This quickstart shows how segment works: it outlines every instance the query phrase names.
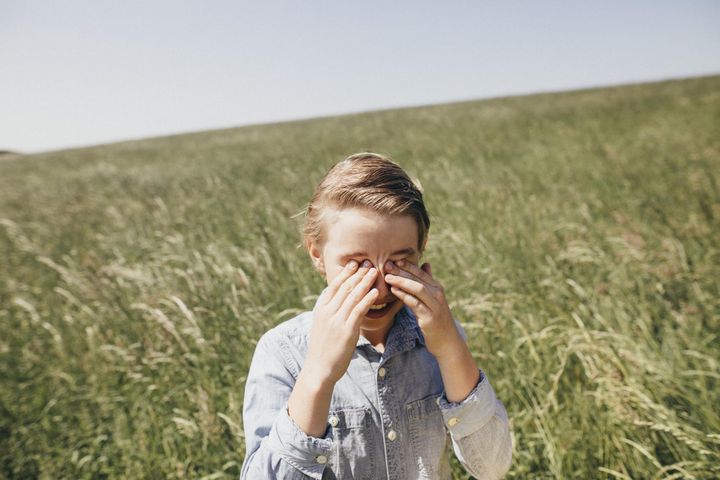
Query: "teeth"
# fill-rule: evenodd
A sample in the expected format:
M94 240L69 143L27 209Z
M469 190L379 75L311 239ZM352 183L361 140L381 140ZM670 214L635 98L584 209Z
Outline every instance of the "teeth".
M387 305L387 303L383 304L377 305L372 305L370 308L370 310L379 310L386 307Z

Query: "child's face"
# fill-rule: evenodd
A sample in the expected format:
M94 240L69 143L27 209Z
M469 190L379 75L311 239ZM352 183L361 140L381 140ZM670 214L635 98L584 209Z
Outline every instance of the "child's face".
M310 244L310 253L317 269L325 275L327 283L332 282L350 260L356 260L359 264L368 259L380 272L374 286L379 292L376 306L387 302L388 306L377 312L370 311L364 318L361 328L364 332L382 331L388 327L395 315L402 307L402 302L391 293L389 285L384 281L385 265L388 260L395 261L403 259L414 264L419 262L417 221L410 215L394 216L382 215L366 209L351 208L340 210L330 210L325 214L324 225L325 242L321 245Z

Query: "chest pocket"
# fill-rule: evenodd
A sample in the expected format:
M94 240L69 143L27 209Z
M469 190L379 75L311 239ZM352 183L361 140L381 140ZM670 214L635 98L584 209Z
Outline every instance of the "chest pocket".
M361 479L374 480L377 460L374 449L379 439L375 438L371 412L369 408L360 407L334 410L330 410L328 420L332 429L335 447L331 467L336 479Z
M448 460L447 451L447 443L448 439L441 411L437 403L440 394L434 394L419 400L408 403L406 407L411 444L412 449L419 473L421 478L435 478L447 469L445 464Z

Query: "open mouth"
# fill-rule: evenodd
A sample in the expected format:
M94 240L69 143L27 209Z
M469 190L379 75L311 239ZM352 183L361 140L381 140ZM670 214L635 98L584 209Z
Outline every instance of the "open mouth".
M380 318L384 316L393 306L397 300L395 300L385 303L372 305L368 311L365 316L369 318Z

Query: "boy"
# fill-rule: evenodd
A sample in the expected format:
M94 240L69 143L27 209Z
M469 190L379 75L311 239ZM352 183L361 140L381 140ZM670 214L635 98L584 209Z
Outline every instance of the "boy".
M511 458L511 443L507 414L482 371L475 364L459 323L453 319L440 283L433 276L429 263L417 267L426 244L430 222L419 190L399 166L379 154L363 153L350 156L332 168L318 186L306 212L303 234L305 246L317 271L326 278L328 287L321 293L312 312L305 312L266 332L258 342L246 383L243 416L247 451L240 479L360 478L365 479L450 478L449 443L468 472L480 479L500 478L508 471Z

